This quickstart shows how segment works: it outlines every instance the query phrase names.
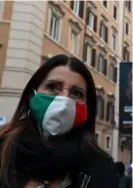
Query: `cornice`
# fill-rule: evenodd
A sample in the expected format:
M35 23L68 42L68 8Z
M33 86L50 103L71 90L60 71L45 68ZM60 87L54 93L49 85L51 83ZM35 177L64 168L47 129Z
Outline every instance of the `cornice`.
M20 97L23 91L23 89L9 88L0 88L0 98L1 96L4 97L2 96L9 97Z

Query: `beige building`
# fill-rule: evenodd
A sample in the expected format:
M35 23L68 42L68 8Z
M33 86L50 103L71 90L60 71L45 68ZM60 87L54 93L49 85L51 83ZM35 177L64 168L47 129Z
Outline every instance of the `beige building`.
M96 138L100 146L109 153L113 152L112 144L114 144L112 137L112 131L114 131L113 135L118 135L118 102L114 99L118 98L118 84L116 85L117 77L119 70L119 63L124 60L127 61L132 61L132 30L131 1L78 1L15 1L0 1L0 116L9 121L16 106L25 85L31 76L40 65L40 64L45 62L47 58L61 53L77 57L83 61L91 72L95 81L97 93L97 113L96 134Z

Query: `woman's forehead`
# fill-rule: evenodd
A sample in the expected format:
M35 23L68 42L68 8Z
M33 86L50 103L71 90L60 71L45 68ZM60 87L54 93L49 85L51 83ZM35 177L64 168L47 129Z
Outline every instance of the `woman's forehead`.
M70 85L76 85L82 88L82 89L86 90L86 83L84 79L79 73L75 72L74 72L67 66L59 66L55 68L49 72L49 73L43 82L46 82L52 80L57 80L63 83Z

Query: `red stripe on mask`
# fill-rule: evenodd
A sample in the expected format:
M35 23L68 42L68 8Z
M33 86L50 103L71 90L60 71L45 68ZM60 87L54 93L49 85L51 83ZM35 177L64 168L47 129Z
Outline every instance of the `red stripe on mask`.
M73 128L75 128L80 125L84 123L87 119L87 109L86 105L82 104L76 103L76 111L75 118L73 126Z

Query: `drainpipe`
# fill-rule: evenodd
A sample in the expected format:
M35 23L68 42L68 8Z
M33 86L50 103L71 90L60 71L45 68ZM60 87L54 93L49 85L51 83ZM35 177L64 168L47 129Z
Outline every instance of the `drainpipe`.
M85 7L85 21L84 30L84 34L83 38L84 36L83 41L83 50L82 57L82 61L84 61L85 45L85 37L87 28L86 19L87 21L87 17L88 5L87 7L88 3L87 1L83 1L86 2Z
M114 160L114 161L118 161L118 157L119 143L120 138L119 129L119 125L120 127L119 122L119 66L120 62L118 62L117 69L117 81L116 85L115 98L116 98L115 103L115 118L116 124L113 129L112 134L112 156ZM125 9L125 5L123 0L122 2L118 2L121 4L118 6L122 5L123 7L123 9L121 9L123 12L122 20L123 19L121 22L122 24L122 31L121 36L122 34L122 39L121 46L122 44L121 52L119 52L119 54L121 57L122 60L123 58L122 59L123 55L124 37L124 25Z

